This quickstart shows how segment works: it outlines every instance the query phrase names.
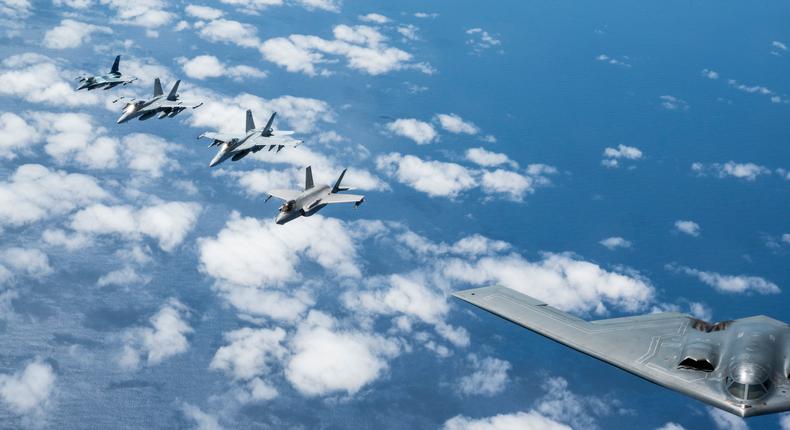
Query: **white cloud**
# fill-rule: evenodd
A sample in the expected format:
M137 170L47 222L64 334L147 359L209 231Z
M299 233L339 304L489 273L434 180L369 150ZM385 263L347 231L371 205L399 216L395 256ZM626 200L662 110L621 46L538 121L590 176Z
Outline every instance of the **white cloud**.
M702 76L712 80L716 80L720 77L719 73L713 70L707 69L703 69L701 72Z
M193 405L185 402L181 405L181 410L185 417L192 421L194 421L196 426L193 428L196 430L221 430L222 427L214 416L202 411L199 407Z
M352 26L339 25L333 28L334 39L324 39L317 36L294 34L287 37L279 37L266 40L259 48L265 59L285 68L291 72L300 72L312 76L318 74L327 75L332 73L319 65L335 62L329 56L338 56L346 58L348 67L372 75L377 75L405 69L413 69L429 74L435 71L426 63L413 63L411 53L387 45L387 37L374 28L363 25Z
M16 414L41 414L48 404L55 388L56 375L51 365L39 359L32 361L23 370L12 375L0 375L0 400Z
M519 412L511 414L502 414L491 417L475 419L464 416L456 416L444 423L443 430L571 430L571 427L547 417L534 410L527 412Z
M460 392L466 395L472 395L493 396L503 392L509 380L507 372L511 369L511 364L507 361L491 357L479 358L473 354L468 356L471 366L475 370L471 373L462 377L459 381L459 388Z
M123 286L137 284L147 284L151 279L150 277L139 274L134 268L128 266L121 269L110 272L100 277L97 281L97 285L101 287L113 285Z
M30 117L37 130L37 140L43 139L47 142L43 149L60 165L74 162L83 167L94 169L103 169L117 167L119 157L119 143L117 139L106 136L106 129L95 124L91 116L83 113L62 113L32 112Z
M101 98L97 93L84 91L75 92L72 86L74 76L59 69L54 60L42 55L30 53L26 53L8 57L3 60L0 70L0 95L12 96L20 98L32 103L41 103L56 106L79 106L96 105L100 103Z
M784 414L780 416L780 425L782 430L790 430L790 414Z
M336 327L337 322L328 315L312 310L307 318L300 326L292 341L293 354L286 366L285 373L288 380L301 393L308 396L324 395L339 392L344 392L351 396L378 378L388 370L388 359L393 358L401 352L397 343L381 336L352 330L346 330Z
M167 3L163 0L138 0L131 2L124 0L100 0L100 3L108 6L116 11L115 22L125 24L139 26L151 29L162 26L170 22L176 15L166 10Z
M196 223L201 208L200 204L187 202L165 202L143 207L139 209L124 205L109 206L102 204L94 204L87 207L74 214L71 219L70 225L72 229L79 233L96 235L109 234L117 234L127 238L138 240L142 236L146 236L156 239L163 250L169 252L175 249L192 229Z
M672 422L668 422L663 426L655 430L685 430L683 426L680 425Z
M12 18L25 18L30 15L32 7L31 0L4 0L0 5L0 14L5 15Z
M619 248L629 248L633 245L631 242L621 237L610 237L600 241L599 243L610 250L613 250Z
M453 113L448 114L437 114L436 116L442 128L447 131L456 134L465 134L474 135L479 132L479 128L475 125L473 123L464 121L461 117Z
M280 361L286 356L288 351L283 345L286 333L282 328L268 329L254 329L245 327L237 330L225 333L224 338L229 344L221 347L217 350L210 364L210 369L221 370L238 380L250 380L269 373L269 369L272 364Z
M667 110L688 110L689 106L686 101L677 97L670 95L663 95L659 97L660 101L660 106Z
M593 312L597 314L606 314L609 306L632 312L644 309L654 296L655 290L647 279L632 270L623 269L616 271L609 271L592 262L581 260L569 254L545 253L541 261L531 262L516 254L499 257L484 257L476 261L469 261L465 259L451 259L443 264L442 271L446 277L475 285L491 285L496 283L534 297L562 310L577 312Z
M722 164L718 163L706 164L696 162L691 165L691 169L699 175L703 176L707 174L712 174L720 178L732 177L752 181L756 180L760 175L769 175L773 172L769 168L753 163L738 163L730 161Z
M431 124L412 118L407 118L403 119L398 119L385 125L386 129L397 135L405 137L412 140L419 145L427 144L433 142L437 137L437 133Z
M296 0L296 2L300 4L308 10L312 10L317 9L332 12L340 12L340 0Z
M222 17L225 14L222 10L206 6L190 4L186 6L185 11L188 15L197 18L205 20L215 20Z
M434 19L435 18L439 16L439 14L437 13L415 12L414 15L415 17L423 19L428 18Z
M359 20L366 22L369 22L377 24L388 24L391 20L385 16L377 13L367 13L369 14L357 16Z
M28 152L31 145L38 140L37 130L28 124L23 118L13 113L5 112L0 115L0 158L4 158L8 160L12 160L16 158L19 152Z
M0 182L0 224L18 226L69 213L75 209L110 197L100 186L94 177L80 174L69 174L62 171L50 170L43 166L35 164L29 164L18 167L7 182Z
M263 78L267 76L265 72L253 67L242 65L229 67L220 62L217 57L210 55L201 55L190 59L182 57L177 59L187 76L197 79L216 78L216 77L227 76L237 80L244 78Z
M524 173L500 169L493 170L471 169L455 163L425 160L412 155L403 155L399 153L391 153L377 157L376 162L377 167L388 175L407 185L432 197L440 197L456 198L463 192L479 186L481 191L488 196L498 195L520 202L526 194L533 193L538 186L545 186L551 183L547 176L556 173L556 169L550 166L535 164L529 165ZM482 154L482 159L491 158L486 154Z
M33 277L39 277L51 274L53 270L49 263L48 255L38 249L30 248L10 247L0 251L0 262L13 269L17 272L23 272L27 275Z
M223 3L237 6L241 12L248 14L256 15L260 13L261 11L274 6L280 6L284 4L283 0L219 0Z
M459 164L435 161L426 161L412 155L402 155L398 153L391 153L377 158L376 163L377 167L385 171L388 175L393 176L400 182L406 184L419 191L426 193L432 197L440 196L454 198L464 191L474 188L477 184L470 171Z
M599 395L585 396L577 394L569 389L567 380L561 377L551 377L544 382L543 388L547 392L537 403L535 410L548 417L565 422L578 429L597 429L596 417L610 415L614 413L621 414L629 413L622 409L618 400Z
M517 168L518 164L509 158L506 154L489 151L481 147L471 148L466 151L465 158L470 161L484 167L494 167L506 164L510 165L510 167Z
M786 233L782 235L782 241L790 244L790 233Z
M671 271L678 273L683 273L697 278L702 282L712 287L720 292L738 294L742 293L777 294L781 292L780 288L775 284L761 277L742 275L737 276L729 275L724 275L714 272L708 272L674 264L670 264L665 267Z
M725 411L716 408L708 407L708 414L715 424L716 428L720 430L749 430L749 427L744 419Z
M43 41L44 46L51 49L62 49L75 48L90 40L93 33L98 33L113 34L112 29L108 27L89 24L69 19L63 19L59 25L46 32Z
M739 91L751 94L757 94L767 96L772 103L788 103L788 100L784 98L774 91L762 85L748 85L740 83L734 79L728 79L727 84L731 87Z
M676 230L680 232L694 237L699 237L701 228L699 224L693 221L687 220L677 220L674 224Z
M484 51L501 45L501 41L490 34L486 31L480 28L472 28L465 31L469 38L465 43L470 46L475 53L481 53Z
M632 67L630 63L628 63L629 58L627 56L621 57L621 59L614 58L605 54L601 54L596 57L597 61L605 62L609 64L623 67L628 68Z
M212 42L233 43L243 47L254 48L258 47L261 43L257 36L257 31L255 27L249 24L245 24L237 21L225 19L218 19L210 21L203 26L198 33L200 37Z
M771 45L774 48L779 49L783 51L787 51L788 50L787 46L783 43L779 41L773 41Z
M607 147L603 153L604 158L601 163L606 167L617 168L620 164L620 160L638 160L643 158L643 154L641 150L635 147L620 144L617 148Z
M170 298L149 320L151 327L138 327L128 330L125 335L123 351L118 363L125 369L133 370L138 368L143 358L149 367L158 364L164 360L178 354L185 352L189 347L189 342L186 336L193 331L185 319L190 314L186 306L176 299Z

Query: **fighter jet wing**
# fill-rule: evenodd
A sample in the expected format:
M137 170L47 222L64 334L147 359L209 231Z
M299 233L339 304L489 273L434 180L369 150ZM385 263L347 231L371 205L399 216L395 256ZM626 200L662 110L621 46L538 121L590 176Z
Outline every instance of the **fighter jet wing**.
M365 197L361 195L345 194L329 194L329 195L322 197L320 201L321 204L351 203L356 203L361 202Z
M162 100L160 104L156 107L163 108L196 108L202 105L204 103L199 103L189 102L178 100L173 101L169 100Z
M279 146L288 147L295 147L301 144L303 141L287 137L279 137L275 136L271 137L265 137L260 135L256 135L249 138L245 143L248 144L259 147L262 149L269 146L281 147Z
M237 135L227 133L207 132L201 134L198 138L205 138L213 140L218 140L224 142L228 142L235 139L242 137Z
M693 325L696 320L684 314L668 312L621 318L608 319L588 322L549 306L542 301L501 286L495 286L455 292L454 296L485 310L551 339L655 383L680 392L717 407L739 414L740 409L720 391L721 373L705 370L684 368L678 364L684 359L683 340L688 331L694 331Z
M301 192L293 190L278 189L274 190L266 191L270 196L287 202L288 201L295 200L301 193Z

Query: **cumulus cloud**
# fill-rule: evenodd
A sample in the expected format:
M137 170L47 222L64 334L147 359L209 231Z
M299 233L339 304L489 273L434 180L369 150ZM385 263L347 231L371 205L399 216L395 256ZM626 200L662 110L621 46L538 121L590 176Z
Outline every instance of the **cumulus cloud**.
M170 22L176 15L166 10L167 3L163 0L138 0L131 2L124 0L99 0L101 4L108 6L116 12L114 21L123 24L139 26L151 29L162 26Z
M702 76L709 79L714 80L718 79L720 77L719 73L713 70L709 69L704 69L700 72Z
M112 34L112 29L108 27L89 24L69 19L63 19L59 25L46 32L43 41L44 46L51 49L63 49L79 47L82 43L90 41L92 33L99 33Z
M582 260L570 254L545 253L542 260L534 262L526 260L522 256L515 254L499 257L484 257L476 261L457 259L447 261L442 268L443 272L447 277L475 285L487 285L498 284L537 298L558 308L567 311L606 314L609 306L632 312L645 309L654 296L655 290L648 280L632 270L613 271L607 270L592 262Z
M157 240L161 249L169 252L175 249L192 229L196 223L201 208L200 204L188 202L165 202L143 207L139 209L126 205L118 205L110 206L103 204L94 204L87 207L74 214L71 218L70 227L78 233L96 235L116 234L126 238L137 240L144 235Z
M506 154L489 151L481 147L471 148L466 151L465 158L470 161L482 167L494 167L506 164L513 168L517 168L518 164L509 158Z
M228 67L220 61L217 57L210 55L202 55L189 59L182 57L177 59L187 76L197 79L215 78L225 76L230 77L236 80L241 80L244 78L263 78L267 76L265 72L253 67L241 65Z
M604 158L601 162L605 167L616 168L620 166L620 160L638 160L643 158L643 154L641 150L635 147L620 144L617 148L608 147L604 149L603 156Z
M38 140L37 130L26 122L23 118L14 113L7 112L0 114L0 157L9 160L15 159L20 152L28 152L31 144Z
M705 164L698 162L694 162L691 166L692 171L701 176L712 175L721 178L733 177L739 179L744 179L748 181L754 181L760 176L765 175L769 175L773 172L769 168L753 163L738 163L730 161L722 164L718 163Z
M344 392L349 395L355 394L365 386L377 379L389 369L388 360L400 354L399 344L382 336L337 327L337 322L331 317L318 311L312 311L300 326L292 341L293 354L286 366L285 374L290 383L302 394L312 396Z
M130 370L137 369L143 360L147 366L157 365L164 360L178 354L185 352L189 347L188 335L193 331L186 320L189 315L188 308L175 298L171 298L149 319L150 327L137 327L129 330L125 333L123 351L119 359L119 364L124 368Z
M358 16L361 21L374 23L377 24L388 24L391 20L385 16L377 13L367 13L369 14Z
M18 226L69 213L75 209L110 197L94 177L81 174L70 174L62 171L52 170L38 164L28 164L18 167L8 180L0 183L0 225L7 225Z
M633 245L631 242L621 237L610 237L600 241L599 243L610 250L614 250L618 248L629 248Z
M37 358L26 365L24 369L12 375L0 375L0 400L15 413L24 415L42 413L48 404L55 390L56 376L55 372L51 365Z
M464 416L456 416L445 422L442 428L444 430L571 430L571 427L547 417L534 410L527 412L520 412L509 414L502 414L491 417L476 419Z
M677 97L670 95L663 95L659 97L660 101L660 107L666 110L688 110L689 106L686 101Z
M790 430L790 414L785 414L780 417L780 425L782 430Z
M672 422L668 422L663 426L657 429L658 430L685 430L684 427L678 424Z
M30 15L32 7L31 0L4 0L0 5L0 14L7 16L11 18L25 18Z
M458 134L464 134L475 135L479 132L479 128L471 122L464 121L461 117L453 113L448 114L437 114L436 117L443 129L451 133Z
M697 278L702 282L712 287L720 292L738 294L746 293L769 294L777 294L781 292L780 288L775 284L761 277L742 275L735 276L731 275L724 275L714 272L702 271L688 267L678 265L673 263L666 266L667 270L692 276Z
M237 380L250 380L267 375L272 365L280 361L286 356L288 351L283 344L286 334L282 328L268 329L261 329L243 328L223 334L228 345L220 347L216 352L210 364L210 369L222 370ZM276 389L273 394L270 398L276 397Z
M48 255L38 249L32 248L12 247L0 250L0 261L6 266L11 268L16 272L25 274L32 277L39 277L51 274L53 270L49 263Z
M293 321L300 317L312 302L310 294L291 289L292 297L277 290L285 286L300 282L302 277L298 268L303 258L315 263L335 276L357 278L361 276L356 247L346 225L338 220L318 215L282 226L274 224L273 220L259 220L252 218L243 218L237 213L232 213L224 227L215 237L206 237L198 239L198 245L201 263L200 270L216 280L214 288L227 300L240 311L255 315L264 315L278 320ZM262 258L268 264L261 264Z
M97 285L101 287L112 285L125 286L135 284L147 284L152 279L148 276L146 276L139 273L133 268L128 266L121 269L112 271L100 277L97 281Z
M279 37L266 40L259 48L265 59L285 68L290 72L300 72L312 76L318 74L326 75L332 73L321 65L334 62L331 57L344 57L349 68L373 75L377 75L405 69L414 69L430 75L434 71L427 63L414 63L412 54L389 45L386 36L373 27L362 25L353 26L339 25L333 28L334 39L324 39L317 36L294 34L287 37Z
M676 231L695 237L699 237L701 228L699 224L693 221L687 220L677 220L674 224Z
M433 126L429 123L412 118L406 118L404 119L398 119L385 125L386 129L392 133L412 140L419 145L427 144L433 142L438 136Z
M556 174L556 169L550 166L535 164L529 165L523 173L501 169L490 170L480 169L471 169L456 163L427 160L411 155L403 155L399 153L391 153L377 157L376 162L377 167L388 175L405 184L432 197L442 197L455 198L465 191L478 187L488 196L500 195L515 201L521 201L526 194L533 193L537 187L551 184L548 175ZM487 162L488 155L484 154L480 158Z
M201 410L200 408L189 403L184 402L181 406L181 410L186 418L195 423L195 430L221 430L222 428L216 417Z
M189 4L186 6L185 11L189 16L205 20L215 20L222 17L225 11L207 6Z
M501 41L481 28L472 28L465 31L468 37L466 44L471 47L473 52L479 54L487 50L501 45Z
M510 362L492 357L485 357L481 359L471 353L468 358L473 369L476 369L471 373L460 378L458 385L461 393L467 395L474 395L493 396L503 392L509 380L507 372L512 368Z
M605 62L605 63L622 67L628 68L632 67L629 62L629 57L625 56L621 57L620 59L611 57L611 56L605 54L601 54L596 57L597 61Z
M716 408L708 407L708 414L713 421L717 429L722 430L749 430L749 427L744 419L725 411Z
M742 92L753 94L763 95L769 98L772 103L787 103L788 101L773 90L761 85L748 85L741 83L734 79L728 79L727 83L730 87Z
M296 0L298 4L300 4L304 7L309 10L313 10L317 9L332 12L340 12L340 0Z
M259 46L261 42L257 35L257 31L255 27L249 24L245 24L237 21L225 19L216 19L204 24L199 30L198 35L202 38L211 42L232 43L243 47L254 48Z
M75 76L64 71L57 66L54 60L42 55L31 53L25 53L11 56L3 60L0 69L0 94L20 98L32 103L41 103L56 106L81 106L96 105L101 102L101 98L96 92L74 92L71 82Z

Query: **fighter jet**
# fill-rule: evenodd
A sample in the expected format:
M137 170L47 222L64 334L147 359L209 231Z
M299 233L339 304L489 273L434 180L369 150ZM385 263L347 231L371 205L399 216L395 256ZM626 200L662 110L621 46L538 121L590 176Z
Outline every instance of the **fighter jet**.
M286 137L293 134L293 131L287 131L273 130L272 125L277 112L272 114L265 127L256 129L251 110L246 110L246 129L245 134L241 135L206 132L197 137L206 138L214 140L208 147L218 146L218 152L210 162L208 167L213 167L229 158L233 161L237 161L249 154L250 152L255 153L267 147L269 152L276 148L277 153L285 147L296 147L303 141Z
M746 417L790 410L790 325L765 316L757 316L711 324L680 313L669 312L594 321L584 321L550 306L542 301L501 286L495 286L455 292L454 296L530 330L652 382L687 395L739 416Z
M280 190L272 190L268 192L269 196L266 201L273 197L286 202L280 207L279 212L275 219L276 223L281 225L301 216L311 216L328 204L345 203L354 203L355 208L360 206L364 200L364 195L338 194L339 191L346 191L350 188L341 187L341 182L347 170L345 168L332 188L327 185L315 186L313 180L311 167L309 165L306 169L306 175L304 191Z
M89 91L98 88L103 88L107 90L119 85L126 85L138 79L133 77L128 78L124 78L119 69L120 55L117 55L110 71L107 75L91 76L87 77L83 76L76 78L81 84L76 90L88 89Z
M159 78L155 78L153 97L147 100L140 100L136 101L133 97L124 107L122 115L118 118L117 123L120 124L136 117L140 120L146 120L158 114L158 118L173 117L182 111L188 108L194 109L202 105L203 103L196 104L179 100L177 93L178 88L181 81L177 80L169 93L165 98ZM113 102L126 99L122 97Z

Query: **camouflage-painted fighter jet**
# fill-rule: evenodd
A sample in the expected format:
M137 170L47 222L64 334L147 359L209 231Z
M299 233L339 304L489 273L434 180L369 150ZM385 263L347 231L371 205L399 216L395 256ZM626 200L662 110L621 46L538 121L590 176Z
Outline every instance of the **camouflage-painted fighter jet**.
M76 79L80 82L80 86L76 90L88 89L89 90L100 88L107 90L119 85L126 85L138 79L134 77L124 77L119 70L120 56L119 54L115 59L111 69L109 73L105 75L91 76L82 76Z

